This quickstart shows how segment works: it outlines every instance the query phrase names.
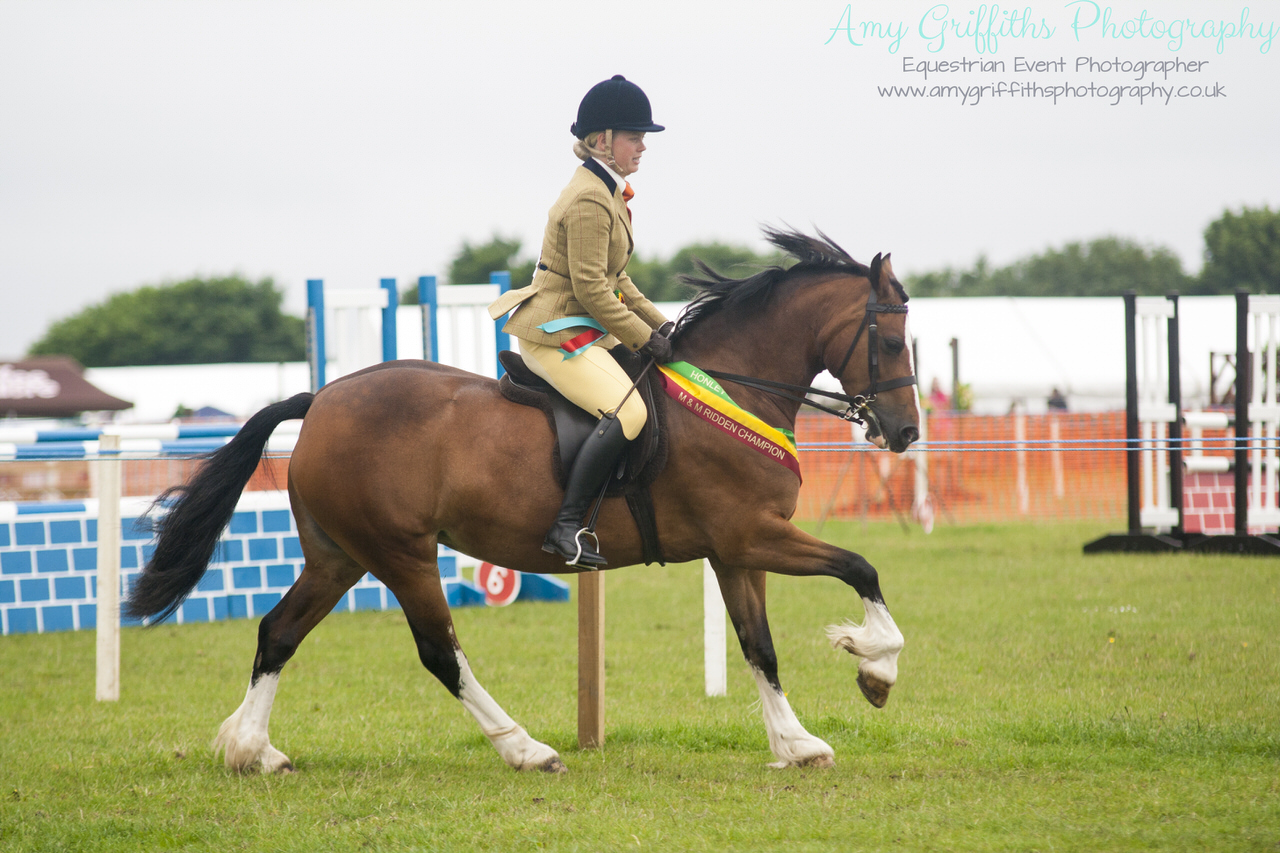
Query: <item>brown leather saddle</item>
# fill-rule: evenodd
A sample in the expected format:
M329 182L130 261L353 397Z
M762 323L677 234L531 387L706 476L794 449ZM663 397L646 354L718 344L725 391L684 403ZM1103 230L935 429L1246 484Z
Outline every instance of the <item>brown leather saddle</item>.
M667 455L665 394L661 390L658 370L650 369L640 381L634 393L640 394L650 415L639 436L630 443L606 489L606 496L625 498L641 536L644 564L666 564L657 533L650 486L665 467ZM576 406L527 367L521 355L511 351L501 351L498 358L506 372L499 381L499 390L509 401L542 409L557 440L553 447L553 465L560 487L564 488L577 453L599 418ZM647 360L619 344L610 353L633 380L641 373Z

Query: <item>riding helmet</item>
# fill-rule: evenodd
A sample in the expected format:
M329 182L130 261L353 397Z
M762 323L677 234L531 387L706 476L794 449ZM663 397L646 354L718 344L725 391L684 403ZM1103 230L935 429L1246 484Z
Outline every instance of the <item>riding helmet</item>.
M650 103L647 97L640 88L620 75L615 75L610 79L599 83L591 88L581 102L577 114L577 120L571 127L571 132L579 139L583 139L591 133L608 129L648 132L664 131L664 126L653 123Z

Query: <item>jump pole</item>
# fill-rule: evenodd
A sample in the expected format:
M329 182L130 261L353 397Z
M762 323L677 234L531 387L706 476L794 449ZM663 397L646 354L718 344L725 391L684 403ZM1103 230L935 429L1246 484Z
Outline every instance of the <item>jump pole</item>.
M436 276L419 276L418 287L418 295L421 314L423 350L425 361L439 362L438 337L438 326L437 311L438 301Z
M323 279L307 279L308 306L306 320L306 349L310 369L311 383L310 391L315 394L326 384L327 348L325 337L325 321L324 288Z
M1248 482L1248 446L1251 430L1249 419L1249 406L1253 393L1252 383L1253 365L1248 348L1248 328L1249 310L1247 293L1237 291L1236 296L1237 346L1235 396L1235 464L1234 481L1235 515L1235 537L1247 537L1247 512L1244 508L1248 506L1247 486Z
M510 335L501 330L507 318L504 316L495 321L495 348L498 353L511 348ZM499 288L499 296L511 290L511 276L509 271L492 271L489 276L490 284L496 284ZM495 378L501 379L505 371L500 360L495 358L496 372Z

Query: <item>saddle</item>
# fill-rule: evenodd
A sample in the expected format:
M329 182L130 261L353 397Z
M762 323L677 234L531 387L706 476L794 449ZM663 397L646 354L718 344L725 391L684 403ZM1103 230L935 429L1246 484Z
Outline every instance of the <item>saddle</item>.
M665 560L658 537L650 487L665 467L667 458L665 394L657 386L661 374L651 369L638 384L634 393L641 395L649 416L640 434L630 443L605 491L607 497L624 496L641 536L643 558L646 565L656 562L665 566ZM565 488L574 460L587 436L599 419L575 405L528 368L520 354L503 350L498 356L505 372L499 383L499 391L511 402L538 408L545 414L556 441L552 448L553 466L560 488ZM643 369L646 359L619 344L609 352L633 380Z

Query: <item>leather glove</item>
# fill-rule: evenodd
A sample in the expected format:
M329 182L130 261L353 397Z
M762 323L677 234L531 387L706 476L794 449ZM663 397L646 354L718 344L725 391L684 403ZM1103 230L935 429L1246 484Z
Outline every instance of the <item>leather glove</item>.
M659 364L670 362L672 354L672 346L670 341L658 331L656 330L651 333L650 339L638 350L641 354L653 357Z
M669 339L674 331L676 326L675 321L667 321L657 330L659 334Z

